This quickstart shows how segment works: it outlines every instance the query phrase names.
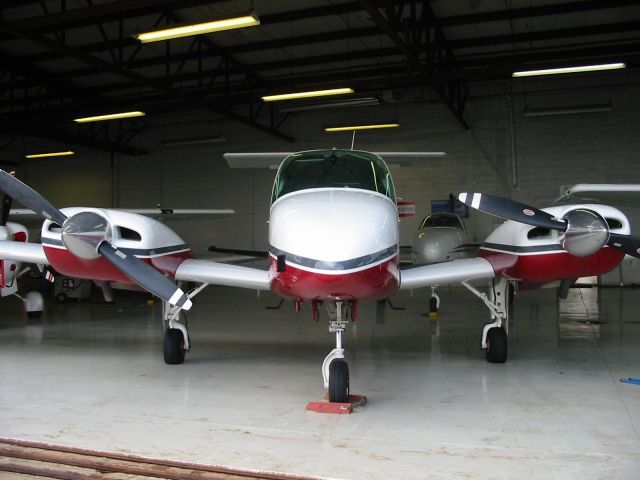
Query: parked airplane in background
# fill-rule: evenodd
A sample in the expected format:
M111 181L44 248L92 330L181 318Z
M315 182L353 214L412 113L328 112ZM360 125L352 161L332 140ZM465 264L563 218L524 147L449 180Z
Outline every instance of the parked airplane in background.
M412 263L417 264L430 264L449 261L474 256L480 244L472 244L468 243L467 231L463 221L457 214L450 212L436 212L428 215L422 220L413 240L411 249L412 253ZM440 300L436 292L437 286L433 285L431 289L431 294L429 304L429 316L433 318L437 316L440 305Z
M553 215L525 207L520 217L531 220L546 219L543 228L508 222L493 233L478 257L400 269L398 215L394 186L386 161L395 155L348 150L320 150L288 154L280 165L273 185L269 223L269 269L265 269L193 259L191 250L178 235L166 226L141 215L104 209L78 207L59 210L26 185L0 170L0 188L25 206L46 216L42 229L42 244L0 241L0 258L50 264L63 274L83 278L137 283L163 300L164 356L166 363L182 363L191 343L186 326L181 320L181 312L192 307L192 299L209 284L266 290L293 301L297 310L305 302L310 303L315 318L323 304L329 315L329 331L335 333L336 347L325 359L322 370L330 402L346 402L349 398L349 372L341 339L349 320L357 320L359 302L386 299L400 289L411 289L459 281L484 301L495 320L484 328L482 341L489 362L506 361L508 307L505 293L509 282L517 281L526 285L573 276L596 275L615 267L624 254L617 250L638 249L638 239L629 236L629 225L622 213L609 207L593 206L570 207L552 212L562 219L547 219ZM471 206L495 210L515 218L513 201L473 194ZM467 283L472 280L495 278L488 297ZM529 231L549 227L549 234L541 240ZM186 293L179 286L183 280L200 284Z

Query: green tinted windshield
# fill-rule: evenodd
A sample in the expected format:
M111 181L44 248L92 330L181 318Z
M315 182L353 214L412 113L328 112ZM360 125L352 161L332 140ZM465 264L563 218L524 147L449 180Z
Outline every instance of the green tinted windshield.
M281 165L275 180L272 196L272 202L286 194L304 189L328 187L365 189L383 194L395 202L395 195L391 178L388 168L381 158L371 153L356 151L331 150L295 153L287 157Z

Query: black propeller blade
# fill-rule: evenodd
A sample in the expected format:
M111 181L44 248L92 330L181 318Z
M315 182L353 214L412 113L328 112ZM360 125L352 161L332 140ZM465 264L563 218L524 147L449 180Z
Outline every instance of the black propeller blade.
M503 218L535 226L561 231L565 231L567 227L567 223L554 217L550 214L539 209L508 199L492 195L477 193L460 193L458 198L461 202L481 211Z
M121 250L117 249L104 240L98 247L98 252L106 258L115 266L129 278L153 294L165 300L171 304L187 310L191 309L192 303L188 296L170 280L155 269L136 257L125 253Z
M192 306L191 300L176 284L156 270L135 256L129 255L111 245L108 240L111 227L107 223L107 219L93 212L81 212L69 218L34 190L5 171L0 170L0 189L28 208L42 215L63 227L63 240L68 237L65 244L70 252L82 258L93 258L92 251L96 251L103 256L130 279L145 289L171 304L187 310Z
M3 227L7 225L12 204L12 199L9 195L5 194L3 198L2 205L2 211L0 221L0 227Z
M37 192L4 170L0 170L0 189L26 207L60 225L62 225L67 217Z
M609 238L608 245L621 251L628 255L640 258L640 237L637 237L629 235L623 235L609 232Z

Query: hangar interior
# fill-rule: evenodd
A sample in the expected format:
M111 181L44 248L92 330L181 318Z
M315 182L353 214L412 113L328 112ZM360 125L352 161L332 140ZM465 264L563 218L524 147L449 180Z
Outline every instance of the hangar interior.
M495 194L539 207L549 206L569 186L579 183L639 183L640 120L640 5L630 0L466 0L457 2L405 0L308 0L304 2L254 0L4 0L0 5L0 164L59 207L233 209L234 215L166 220L200 258L209 258L209 245L267 251L273 169L230 169L222 155L228 152L289 152L331 148L386 152L446 152L445 156L391 169L399 199L416 203L416 216L400 220L400 244L409 244L432 203L463 191ZM113 305L90 300L59 304L47 293L42 320L27 319L17 299L1 298L0 437L261 472L319 478L636 478L640 460L640 387L619 383L621 377L640 377L638 295L634 288L572 288L564 300L552 288L517 294L510 326L510 358L504 366L485 363L478 341L489 314L480 301L457 285L440 287L442 305L437 319L427 318L429 289L401 292L391 300L406 311L365 303L344 336L351 362L352 391L368 396L368 403L350 415L323 415L304 411L306 402L322 397L321 359L333 347L325 316L313 323L308 304L296 313L288 302L279 310L266 310L279 300L269 293L211 286L198 296L188 317L194 346L183 366L163 364L160 302L149 302L144 294L116 291ZM234 16L253 11L260 25L143 44L133 34L162 27ZM623 62L624 69L514 78L515 71ZM465 222L472 241L481 243L503 220L472 210ZM352 94L275 102L262 101L264 95L342 87L354 89ZM633 286L640 277L636 259L628 257L607 277L607 284ZM640 234L637 195L612 200L629 218L632 233ZM74 118L133 110L145 112L143 117L83 124ZM327 133L326 126L397 122L397 128ZM29 154L70 150L75 155L26 159ZM28 225L34 242L39 238L38 222Z

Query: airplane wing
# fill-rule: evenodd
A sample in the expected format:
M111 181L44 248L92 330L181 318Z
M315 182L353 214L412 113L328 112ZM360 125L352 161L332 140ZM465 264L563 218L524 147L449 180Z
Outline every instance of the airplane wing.
M174 276L178 280L191 281L219 285L245 288L259 290L269 290L271 281L270 275L269 271L257 268L223 263L207 260L199 260L189 259L181 263Z
M288 156L293 152L258 152L256 153L226 153L223 155L230 168L244 168L261 169L268 168L273 170L277 169L279 164ZM447 154L444 152L372 152L383 158L387 163L391 162L396 165L405 166L411 166L420 165L426 160L443 157Z
M404 290L474 280L495 278L495 273L490 263L486 260L479 257L462 259L434 264L414 266L403 268L400 273L400 288Z
M41 244L21 242L6 240L4 241L0 241L0 259L8 259L20 262L37 264L42 265L48 265L49 263Z
M293 152L259 152L257 153L225 153L223 156L227 162L230 168L247 168L260 169L267 168L275 170L284 159Z
M109 209L123 212L136 213L140 215L144 215L155 218L171 218L175 220L187 220L194 217L232 215L237 212L230 208L223 208L219 209L209 208L200 209L190 208L167 208L158 206L157 208L115 208ZM45 217L27 208L12 208L9 217L13 220L30 221L39 220Z
M423 165L425 161L446 156L446 153L441 151L434 151L430 152L373 152L382 158L388 164L390 168L394 166L418 166Z
M585 201L593 203L620 204L625 204L636 205L640 199L640 184L591 184L581 183L565 188L561 196L558 197L554 202L579 201Z

